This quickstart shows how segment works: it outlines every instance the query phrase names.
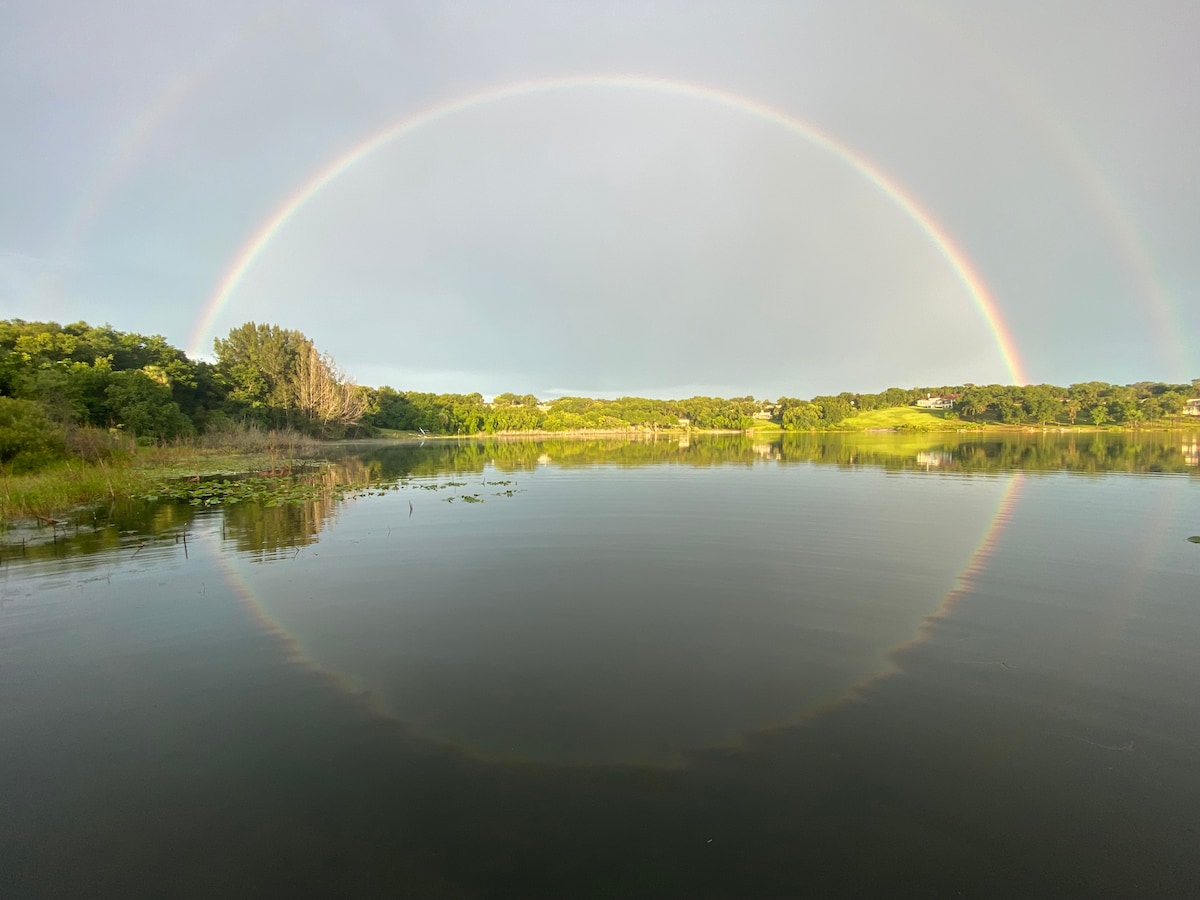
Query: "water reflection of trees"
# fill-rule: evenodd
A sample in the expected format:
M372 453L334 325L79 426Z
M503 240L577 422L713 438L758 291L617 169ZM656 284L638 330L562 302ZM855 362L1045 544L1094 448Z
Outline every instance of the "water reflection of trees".
M308 498L289 502L269 503L244 502L225 505L222 535L240 551L257 554L262 558L272 558L313 543L337 510L347 491L361 490L368 486L395 479L385 473L380 461L359 455L344 455L332 461L326 466L299 474L292 479L313 488Z
M273 558L283 551L308 545L314 542L334 513L339 501L331 494L316 499L299 501L271 506L259 503L241 503L229 506L224 510L223 537L240 551L257 554L263 558Z
M586 439L572 438L550 439L511 438L455 442L439 441L423 444L379 445L360 445L347 450L377 465L384 478L390 480L452 473L479 474L489 467L505 473L528 471L547 464L559 467L617 466L622 467L670 463L704 466L740 463L749 464L761 458L761 440L741 435L717 435L681 440L678 435L667 438L627 438L621 437Z
M1014 471L1061 472L1093 474L1114 473L1162 473L1197 474L1197 454L1189 452L1191 439L1165 432L1150 434L1010 435L982 437L947 437L937 440L882 436L877 439L833 436L785 435L781 443L781 457L786 461L806 461L826 464L875 466L896 471L979 473L983 474Z
M178 542L199 516L222 515L222 536L239 550L270 559L314 542L348 494L371 486L404 484L407 480L494 472L511 476L543 466L564 468L663 465L706 467L722 465L789 464L877 468L897 472L983 474L1022 471L1084 473L1155 473L1200 474L1200 444L1194 436L1159 432L1143 434L873 435L791 433L768 438L739 435L693 435L682 441L678 436L629 440L620 437L585 439L504 439L344 445L326 467L294 476L314 489L304 499L293 502L242 502L203 512L183 501L130 501L81 510L54 526L45 524L6 534L0 544L0 561L98 555L117 549Z
M0 562L96 556L125 548L138 553L148 545L177 544L188 531L196 516L196 508L184 504L151 502L143 500L127 500L83 508L53 520L36 520L6 534L0 542Z
M513 439L395 445L365 445L347 448L348 458L358 459L371 480L390 481L452 473L479 474L489 467L509 474L547 464L562 467L674 464L700 467L733 464L750 465L767 461L845 466L867 466L899 471L979 473L1014 471L1059 471L1089 473L1197 473L1200 456L1193 439L1165 432L1147 434L1018 434L989 436L957 435L884 435L784 434L770 439L740 435L692 436L683 442L676 437L653 439Z

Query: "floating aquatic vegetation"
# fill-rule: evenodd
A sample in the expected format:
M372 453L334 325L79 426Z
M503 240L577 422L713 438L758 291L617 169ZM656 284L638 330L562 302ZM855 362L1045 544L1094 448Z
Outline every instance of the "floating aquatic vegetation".
M152 491L138 497L148 501L173 500L204 508L242 503L256 503L268 508L292 503L309 502L325 498L340 500L379 497L407 486L431 491L465 487L468 482L456 481L422 483L355 481L339 482L330 478L329 472L297 471L292 470L231 477L222 476L164 480L154 485ZM468 503L484 502L479 493L445 498L449 503L458 498Z
M329 484L319 479L288 476L250 476L238 479L218 478L203 480L188 479L163 482L156 485L153 492L139 498L151 501L172 499L202 508L248 502L261 504L265 507L316 500L328 495L340 500L372 493L370 486L361 484Z

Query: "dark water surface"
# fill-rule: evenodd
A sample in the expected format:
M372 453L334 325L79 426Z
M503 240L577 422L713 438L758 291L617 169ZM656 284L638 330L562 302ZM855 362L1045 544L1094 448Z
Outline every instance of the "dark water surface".
M81 513L67 530L5 536L0 564L0 897L411 896L415 897L1200 896L1200 545L1200 475L1193 437L1034 436L987 440L905 437L514 442L346 447L335 468L372 490L301 503L200 509L169 500Z

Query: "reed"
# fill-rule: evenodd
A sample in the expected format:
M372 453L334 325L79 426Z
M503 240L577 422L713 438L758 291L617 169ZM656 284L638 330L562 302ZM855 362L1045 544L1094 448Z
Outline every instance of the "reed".
M295 461L320 456L321 442L295 431L241 427L161 446L137 447L130 442L100 446L93 438L88 455L65 459L31 473L14 474L1 465L0 528L22 518L49 518L88 504L149 494L165 479L232 473L285 471Z

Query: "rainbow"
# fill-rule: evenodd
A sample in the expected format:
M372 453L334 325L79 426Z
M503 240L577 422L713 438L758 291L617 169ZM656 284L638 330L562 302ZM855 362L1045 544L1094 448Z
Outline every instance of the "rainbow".
M115 130L112 142L102 162L88 179L66 218L56 240L55 258L71 259L95 227L105 209L129 179L159 133L224 72L234 51L272 25L270 17L262 15L230 30L202 65L193 66L165 84L144 109L124 127Z
M1095 209L1112 245L1128 271L1167 355L1167 361L1175 378L1184 379L1189 369L1188 356L1183 338L1187 331L1180 322L1175 311L1178 306L1160 281L1155 264L1135 224L1136 218L1121 199L1093 156L1047 96L1043 87L1023 68L1013 64L996 51L994 42L967 23L929 5L914 4L906 11L951 46L966 51L964 56L981 69L1021 114L1037 127L1049 144L1069 166L1078 188Z
M255 261L281 230L316 194L359 162L386 145L424 127L475 108L523 96L583 89L637 90L706 101L776 125L844 161L887 196L919 227L943 256L967 290L993 337L1012 382L1023 385L1028 381L1014 341L994 297L968 257L928 210L872 161L814 125L777 108L737 94L697 84L658 77L601 75L583 75L515 82L481 90L420 110L377 132L341 154L308 179L260 225L226 269L202 309L189 340L189 355L202 356L217 318Z

